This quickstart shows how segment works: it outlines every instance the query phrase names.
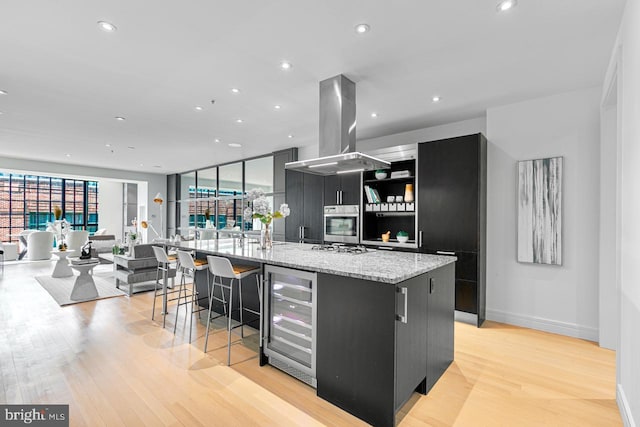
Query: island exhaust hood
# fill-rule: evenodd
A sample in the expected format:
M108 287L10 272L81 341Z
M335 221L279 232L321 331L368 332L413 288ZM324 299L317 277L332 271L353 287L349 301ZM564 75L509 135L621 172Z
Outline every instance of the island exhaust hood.
M285 169L320 175L329 175L353 173L369 170L386 169L390 168L389 162L355 151L356 115L356 98L355 83L350 80L342 74L320 82L320 104L319 153L321 157L314 159L285 163Z

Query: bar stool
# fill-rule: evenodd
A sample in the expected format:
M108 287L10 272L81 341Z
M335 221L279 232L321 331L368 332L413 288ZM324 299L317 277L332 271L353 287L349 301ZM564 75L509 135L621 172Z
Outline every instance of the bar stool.
M199 308L198 310L194 310L194 304L204 298L197 297L198 294L195 282L196 272L208 269L207 268L207 261L198 259L195 261L190 252L181 250L177 250L178 261L180 265L181 277L180 285L178 293L178 300L176 312L176 321L174 324L174 335L177 328L177 317L180 305L184 305L189 304L188 297L191 296L191 313L189 329L189 341L191 344L193 317L193 313L198 313L205 310L204 308ZM190 296L187 294L186 277L192 278L192 288ZM209 276L207 274L207 294L210 294ZM180 303L180 301L184 289L184 302ZM185 306L185 312L188 313L188 312Z
M152 246L158 264L154 292L154 296L152 312L152 319L154 321L156 300L159 294L165 298L164 293L164 286L159 281L161 272L162 272L163 282L165 276L169 278L171 270L171 266L177 262L177 256L169 256L162 247ZM180 291L173 289L170 291L166 291L167 296ZM163 312L163 328L165 327L166 319L166 312ZM176 298L166 300L167 302L176 300ZM163 309L166 310L167 308L163 303ZM175 279L172 277L172 283L175 283ZM157 293L160 289L160 294Z
M213 256L207 256L209 269L209 273L213 276L213 280L210 293L208 314L204 352L207 353L209 331L211 320L227 315L228 321L227 327L228 337L228 341L227 345L228 355L227 365L230 366L231 341L231 333L234 328L241 327L241 337L244 337L243 330L244 323L243 318L243 311L249 311L261 317L260 311L251 310L243 307L242 298L242 279L254 273L259 273L261 267L242 265L232 265L228 258ZM234 280L238 280L239 300L239 308L240 324L232 327L233 297L233 284ZM221 314L214 317L211 317L213 299L223 302L223 309L225 305L224 291L225 289L229 291L228 309L224 309L225 314ZM260 307L262 307L262 296L259 275L257 275L257 285ZM214 292L216 286L221 287L222 299L215 297ZM222 278L230 279L229 285L223 284ZM221 280L216 282L216 276Z

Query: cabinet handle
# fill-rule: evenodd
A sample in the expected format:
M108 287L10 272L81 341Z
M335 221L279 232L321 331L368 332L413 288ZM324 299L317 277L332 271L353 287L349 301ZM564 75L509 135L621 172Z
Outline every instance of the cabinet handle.
M430 294L434 292L435 286L435 280L434 278L430 278L429 283L429 292Z
M305 238L305 234L306 228L305 226L301 226L301 239L304 240Z
M340 203L340 191L338 190L336 190L336 204L339 205Z
M344 191L340 190L340 205L344 204L343 203L343 192Z
M408 289L405 287L399 287L398 289L397 287L397 292L403 295L404 303L404 311L403 315L396 315L396 320L406 324L408 320Z
M455 256L455 252L449 251L436 251L436 254L441 255Z
M419 247L422 247L423 245L423 232L421 229L419 232Z

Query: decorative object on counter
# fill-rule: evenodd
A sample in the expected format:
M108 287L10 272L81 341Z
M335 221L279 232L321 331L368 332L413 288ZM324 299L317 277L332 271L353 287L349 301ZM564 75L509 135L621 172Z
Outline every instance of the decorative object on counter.
M390 236L391 231L386 231L388 232L381 234L382 242L389 242Z
M395 196L395 202L398 203L402 203L403 201L403 197L402 195L399 195Z
M395 200L395 196L389 195L391 196L387 196L387 202L389 203L393 203Z
M409 183L405 185L405 189L404 200L405 202L410 203L414 201L413 186L413 184Z
M383 169L380 169L375 171L375 178L379 180L387 178L387 171Z
M276 218L284 218L290 215L290 210L287 203L283 203L280 207L278 211L270 212L269 202L265 196L264 191L257 189L252 189L247 194L247 199L254 208L247 207L244 212L244 216L260 220L263 225L261 232L260 243L261 249L271 249L273 245L270 227L272 220Z
M407 242L409 238L409 234L405 231L401 231L403 230L397 232L396 237L399 243L405 243Z
M160 231L159 238L161 238L162 240L163 234L163 210L162 205L164 201L164 199L161 193L159 191L155 196L153 200L153 202L159 205L160 211Z
M517 258L519 262L523 262L558 265L562 265L562 179L563 157L541 159L518 162L518 249Z

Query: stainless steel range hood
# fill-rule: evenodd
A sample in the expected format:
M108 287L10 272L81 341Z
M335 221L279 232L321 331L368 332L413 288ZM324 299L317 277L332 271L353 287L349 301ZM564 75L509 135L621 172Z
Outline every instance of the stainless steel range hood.
M367 170L386 169L390 167L389 162L355 151L356 119L356 84L343 75L339 75L320 82L320 117L319 140L319 158L286 163L284 168L319 175L330 175L348 173L354 173Z

